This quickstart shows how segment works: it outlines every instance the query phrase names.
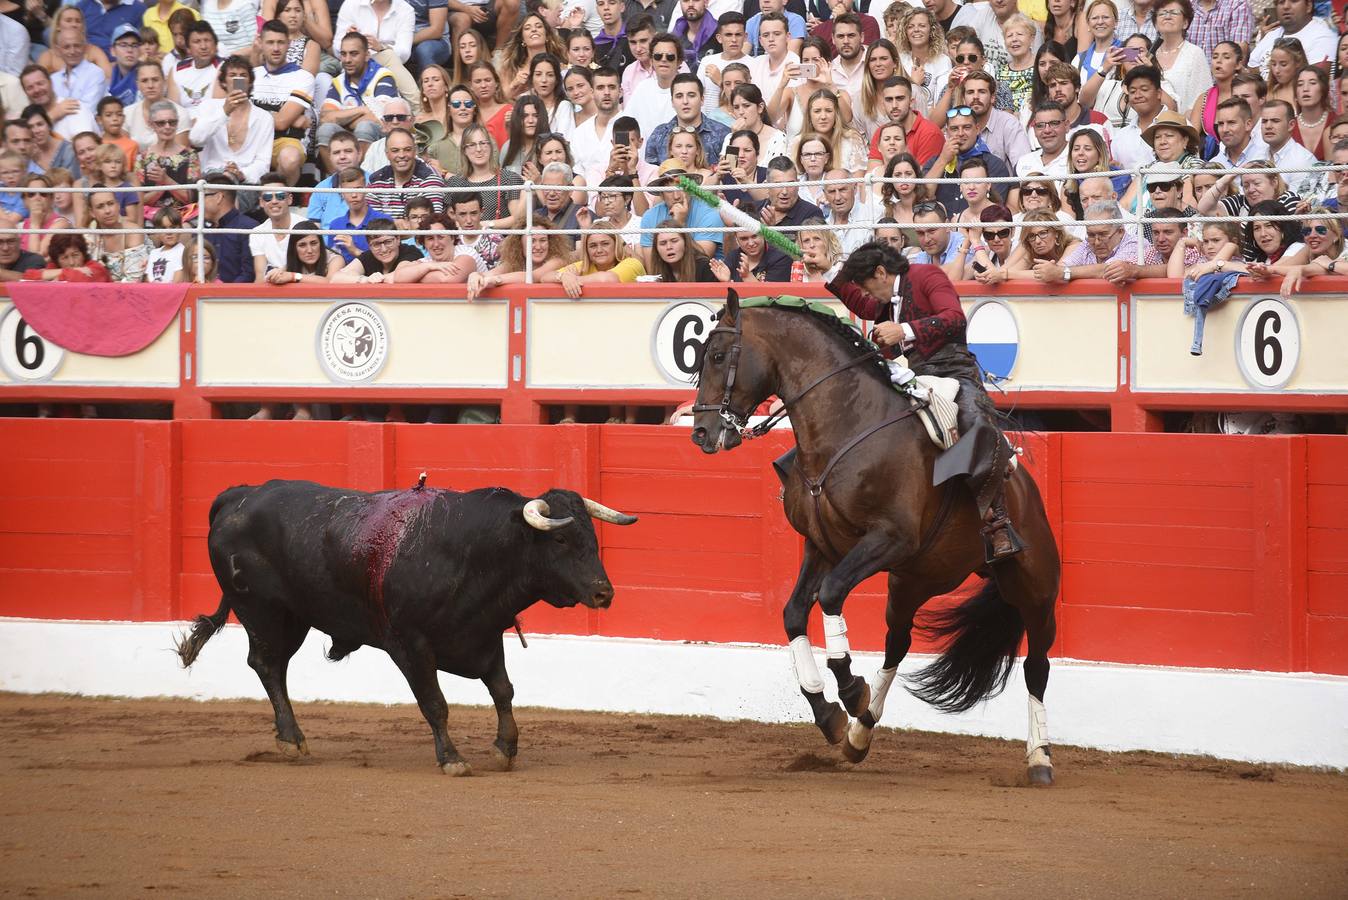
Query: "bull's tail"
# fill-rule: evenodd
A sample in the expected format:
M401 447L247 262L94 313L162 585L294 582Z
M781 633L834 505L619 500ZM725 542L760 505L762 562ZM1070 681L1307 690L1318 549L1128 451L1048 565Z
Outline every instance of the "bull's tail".
M180 636L176 641L176 649L184 668L190 667L194 663L205 644L223 627L227 619L230 609L227 597L222 595L220 605L214 614L207 616L197 616L189 632Z

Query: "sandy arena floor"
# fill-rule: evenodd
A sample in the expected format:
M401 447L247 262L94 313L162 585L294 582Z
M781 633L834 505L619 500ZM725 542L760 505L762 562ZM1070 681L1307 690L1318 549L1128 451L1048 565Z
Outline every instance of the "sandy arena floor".
M455 896L954 897L1348 897L1348 776L1184 758L1054 748L1059 784L1050 790L1022 787L1022 746L1008 742L881 729L869 761L853 769L810 727L520 709L521 753L517 771L503 774L490 766L495 713L485 708L451 708L450 732L478 775L454 780L438 773L427 727L414 707L302 704L296 710L313 755L295 764L274 752L270 707L262 702L133 701L0 694L0 894L25 896L272 896L451 897Z

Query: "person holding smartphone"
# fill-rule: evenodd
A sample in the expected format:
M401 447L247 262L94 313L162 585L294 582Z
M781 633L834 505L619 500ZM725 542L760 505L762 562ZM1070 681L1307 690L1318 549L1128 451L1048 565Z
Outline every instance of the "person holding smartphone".
M274 134L273 117L250 101L254 76L252 65L244 57L232 56L221 64L213 95L202 102L189 135L190 142L199 149L200 163L202 171L223 170L239 184L256 184L270 167ZM257 208L255 203L240 197L240 206L245 209Z

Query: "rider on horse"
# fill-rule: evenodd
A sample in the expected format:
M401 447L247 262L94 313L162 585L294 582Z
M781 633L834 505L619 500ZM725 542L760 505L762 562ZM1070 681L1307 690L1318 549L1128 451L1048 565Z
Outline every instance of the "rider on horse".
M995 407L984 389L981 369L965 343L966 319L953 284L938 265L913 264L884 242L872 241L854 250L827 288L857 316L876 322L870 337L892 358L902 352L916 374L956 378L960 382L958 423L961 437L937 465L937 484L956 472L965 475L983 520L987 562L991 563L1019 553L1025 546L1011 524L1004 506L1004 487L1012 449L995 423Z

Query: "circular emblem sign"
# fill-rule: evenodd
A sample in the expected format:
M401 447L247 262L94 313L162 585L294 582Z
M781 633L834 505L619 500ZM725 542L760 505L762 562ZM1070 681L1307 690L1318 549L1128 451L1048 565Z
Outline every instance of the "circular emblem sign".
M1299 361L1300 346L1299 325L1291 307L1279 298L1268 297L1252 301L1243 312L1237 330L1237 361L1243 376L1251 386L1266 389L1281 388L1289 381Z
M52 377L64 359L64 349L44 339L31 329L16 307L11 307L0 322L0 365L11 378L27 381L44 381Z
M699 369L707 337L715 323L712 318L714 311L710 306L699 302L687 301L673 304L665 309L655 324L652 340L652 356L657 367L665 378L672 383L686 385Z
M977 304L970 312L967 322L967 345L988 377L997 380L1009 378L1014 369L1018 357L1019 339L1018 326L1012 313L1006 305L997 300L986 300Z
M372 306L359 302L344 302L330 308L319 325L317 340L317 350L319 361L331 378L338 382L352 383L365 382L375 377L383 367L388 355L388 334L384 320Z

